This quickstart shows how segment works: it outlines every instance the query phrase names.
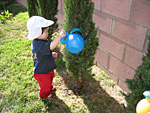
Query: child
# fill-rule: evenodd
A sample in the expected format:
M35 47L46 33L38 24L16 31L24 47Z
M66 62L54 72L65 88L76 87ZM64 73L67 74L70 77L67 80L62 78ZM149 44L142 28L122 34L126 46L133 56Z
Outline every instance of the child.
M55 91L57 89L52 84L54 76L54 70L56 67L56 65L53 57L57 58L57 53L51 51L54 49L55 49L62 37L66 36L66 35L63 29L60 33L52 42L48 42L47 37L48 39L48 34L49 26L51 26L54 22L50 20L46 20L45 18L38 16L32 16L27 22L27 28L29 32L28 36L29 40L33 40L32 43L32 49L34 65L33 74L34 78L38 81L40 88L39 96L42 98L46 98L49 99L53 97L53 96L51 93L51 91Z

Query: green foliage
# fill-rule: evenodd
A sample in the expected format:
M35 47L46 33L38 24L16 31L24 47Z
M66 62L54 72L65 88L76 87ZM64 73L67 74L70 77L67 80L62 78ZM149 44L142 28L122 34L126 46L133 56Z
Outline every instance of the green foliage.
M14 0L0 0L0 10L5 10L7 7L9 5L14 2L12 1Z
M0 19L2 24L5 24L6 22L6 18L5 20L4 16L0 15Z
M5 11L7 10L4 10L5 14L5 16L7 19L11 19L13 14L8 12L10 11L9 10Z
M22 5L15 4L17 5L12 5L7 8L9 11L9 12L13 13L13 16L17 15L19 13L28 11L27 10L27 8L22 6ZM21 11L19 10L21 7L22 10Z
M127 113L131 113L136 112L136 106L139 101L144 98L143 93L144 91L149 90L150 90L150 44L149 42L148 51L146 55L147 56L143 56L143 62L137 69L133 79L127 79L126 82L128 84L128 88L132 91L132 93L128 95L126 95L127 107L126 109Z
M1 9L3 9L4 10L6 6L6 2L5 1L1 1L0 4Z
M30 17L36 15L38 15L37 11L38 9L38 5L37 0L26 0L27 8L29 16Z
M50 25L49 34L49 41L51 40L52 34L58 30L58 27L56 15L58 11L57 6L58 8L58 0L29 0L25 1L27 2L27 7L29 14L30 17L34 15L38 15L50 20L53 20L55 24L54 23L51 27Z
M0 3L0 20L2 24L5 24L7 19L10 19L8 20L12 19L12 15L14 15L8 11L10 10L6 10L9 9L7 7L11 2L12 4L12 0L1 0Z
M7 10L4 10L4 16L2 15L0 15L0 19L2 24L5 24L6 23L6 19L12 20L10 19L12 19L12 15L14 14L10 13L9 14L9 10L5 11Z
M61 59L57 59L59 60L56 60L57 68L61 69L65 69L65 64L64 66L65 62Z
M93 63L95 58L94 56L98 46L98 37L96 37L97 31L94 26L95 25L92 20L93 13L94 7L94 3L89 0L64 0L65 16L65 21L64 28L68 33L75 28L80 28L83 33L83 37L85 41L85 46L83 50L79 53L75 54L73 54L67 51L66 48L64 48L63 59L66 63L67 71L76 79L78 79L79 76L77 75L81 75L82 79L82 80L87 77L90 76L91 76L91 67L95 64Z

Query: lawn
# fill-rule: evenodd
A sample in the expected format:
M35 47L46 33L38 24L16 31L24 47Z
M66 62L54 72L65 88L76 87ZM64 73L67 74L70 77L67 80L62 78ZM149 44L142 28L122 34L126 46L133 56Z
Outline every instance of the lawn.
M0 23L0 112L39 112L62 113L125 113L121 103L125 103L124 97L121 95L120 91L121 89L101 70L95 66L93 68L93 75L89 79L84 82L83 86L83 90L81 94L77 95L73 92L76 87L76 83L73 79L67 72L63 61L62 60L62 53L60 52L61 46L60 44L56 50L59 54L59 56L56 60L58 67L55 71L54 85L56 86L57 90L56 92L53 92L54 98L49 100L45 99L41 99L38 95L39 91L39 87L37 81L32 77L33 63L31 53L31 41L27 37L28 32L26 28L26 23L29 17L27 12L25 8L17 4L14 4L7 8L15 15L12 20L7 20L7 23L3 24Z

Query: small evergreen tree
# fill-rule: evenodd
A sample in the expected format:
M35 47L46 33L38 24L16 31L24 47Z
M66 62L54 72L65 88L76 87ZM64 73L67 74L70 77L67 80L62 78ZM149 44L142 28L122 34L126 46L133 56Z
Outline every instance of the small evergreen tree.
M98 45L98 37L96 37L97 33L97 29L95 29L94 25L92 18L93 17L94 3L89 0L64 0L65 14L65 21L64 28L68 33L75 28L80 28L83 33L83 37L85 41L85 46L83 50L79 53L75 54L68 52L66 48L64 48L63 55L63 59L66 63L66 67L68 72L73 76L76 81L77 79L78 85L78 89L81 89L82 87L82 81L89 76L91 76L91 67L95 64L93 63L95 58L94 56L96 52Z
M133 79L127 79L126 82L128 84L128 88L132 91L131 92L129 95L125 95L126 97L127 104L126 111L128 113L136 113L136 106L140 100L144 98L143 93L144 91L149 90L150 90L150 43L149 43L148 47L148 51L145 57L144 55L142 59L143 61L143 62L137 69ZM149 39L150 41L150 38Z
M54 24L50 27L49 32L49 41L51 41L52 34L58 30L58 27L56 15L58 11L58 0L27 0L26 3L27 1L27 6L28 12L30 17L34 15L38 15L43 17L49 20L55 21L54 22Z
M29 16L30 17L36 15L38 15L37 11L38 9L38 5L37 0L26 0L27 8Z

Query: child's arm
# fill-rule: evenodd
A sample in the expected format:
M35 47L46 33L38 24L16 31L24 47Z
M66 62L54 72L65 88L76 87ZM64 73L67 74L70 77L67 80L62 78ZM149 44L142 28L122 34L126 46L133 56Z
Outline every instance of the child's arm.
M60 36L58 36L51 42L50 46L50 50L51 50L55 49L62 37L66 36L66 32L65 34L64 29L62 29L59 35Z

